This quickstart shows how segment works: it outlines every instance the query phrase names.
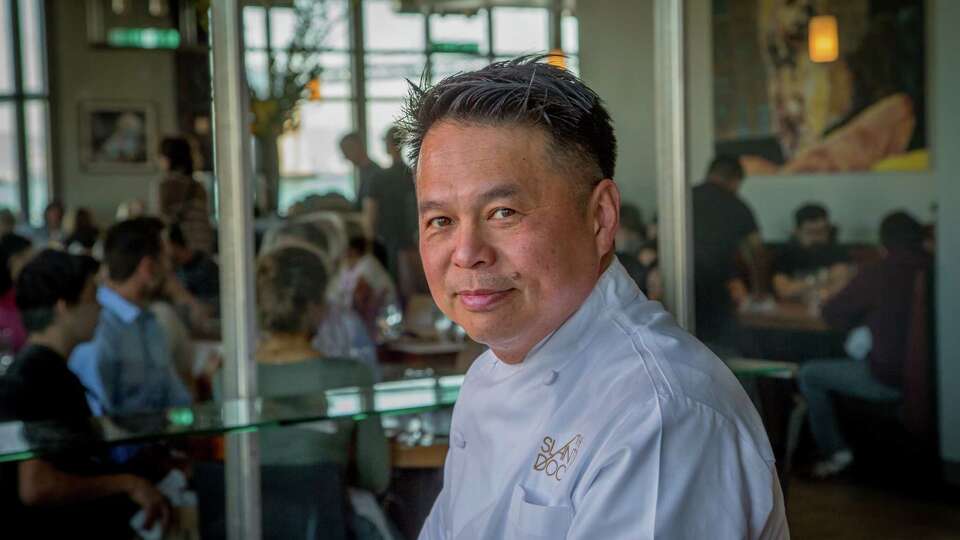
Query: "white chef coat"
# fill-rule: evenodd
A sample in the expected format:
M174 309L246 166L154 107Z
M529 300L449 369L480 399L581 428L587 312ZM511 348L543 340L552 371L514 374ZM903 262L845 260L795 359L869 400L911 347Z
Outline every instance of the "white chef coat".
M659 303L647 300L619 262L612 262L578 312L532 350L520 365L504 364L489 350L477 359L467 373L454 411L442 490L420 534L420 540L517 539L785 539L789 534L772 452L758 413L734 376L714 354L679 327Z

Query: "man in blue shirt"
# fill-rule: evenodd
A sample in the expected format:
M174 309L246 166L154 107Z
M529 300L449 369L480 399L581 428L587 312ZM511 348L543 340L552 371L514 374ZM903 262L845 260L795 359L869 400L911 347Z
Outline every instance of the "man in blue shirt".
M97 292L97 299L102 308L94 339L77 347L70 357L70 368L88 389L91 408L95 414L126 414L189 404L191 396L176 373L165 334L158 321L146 307L149 300L162 286L169 272L161 235L162 226L157 219L138 218L116 224L107 233L104 248L104 260L108 274L106 282Z
M41 252L22 269L17 284L17 302L30 333L29 342L0 377L0 421L47 422L84 434L90 414L83 386L67 368L67 358L77 343L92 338L100 309L95 300L97 261L49 249ZM150 481L104 461L98 453L75 449L46 453L40 458L14 463L0 464L0 505L3 509L3 538L66 538L83 535L77 531L94 531L97 539L129 539L133 534L128 522L138 507L144 510L150 523L169 514L169 503ZM25 425L21 432L29 439L31 431Z

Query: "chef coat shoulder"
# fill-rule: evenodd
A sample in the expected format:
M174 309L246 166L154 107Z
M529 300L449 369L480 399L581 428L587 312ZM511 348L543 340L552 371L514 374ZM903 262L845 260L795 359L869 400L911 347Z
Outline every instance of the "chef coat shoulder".
M738 439L769 463L774 459L760 418L743 388L723 362L698 340L680 327L660 303L647 300L619 262L615 260L602 276L580 309L554 333L537 346L520 366L509 366L499 362L494 353L488 350L473 363L465 379L462 397L484 393L498 378L509 377L514 370L519 377L551 381L551 371L557 374L556 390L577 401L587 414L611 427L621 418L656 416L659 429L670 430L679 422L723 425L723 436ZM630 432L610 429L610 434Z
M773 458L760 417L733 374L710 350L678 326L661 305L646 299L616 260L605 272L581 307L556 331L542 340L519 365L504 364L489 350L476 359L466 376L453 412L451 453L446 465L443 490L422 538L500 538L520 524L543 537L592 538L789 538Z
M625 271L619 273L615 267L609 283L598 284L605 289L603 306L598 312L595 345L606 344L606 352L598 354L593 367L583 376L611 383L607 395L625 396L619 406L624 417L645 418L655 414L659 421L659 429L667 431L694 424L703 428L704 436L732 438L766 462L772 463L774 459L761 419L742 386L726 365L702 343L680 327L660 303L647 300L639 291L632 291ZM617 430L627 435L629 430Z

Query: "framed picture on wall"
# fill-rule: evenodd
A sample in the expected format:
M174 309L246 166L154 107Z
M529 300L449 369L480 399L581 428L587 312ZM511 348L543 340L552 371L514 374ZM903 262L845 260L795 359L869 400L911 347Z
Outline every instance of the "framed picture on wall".
M796 175L865 172L928 171L931 155L926 122L928 116L925 0L713 0L713 58L715 151L719 154L739 155L748 175Z
M80 118L80 158L83 169L90 172L109 173L146 173L155 171L157 143L157 120L154 104L149 102L121 101L90 101L81 103Z

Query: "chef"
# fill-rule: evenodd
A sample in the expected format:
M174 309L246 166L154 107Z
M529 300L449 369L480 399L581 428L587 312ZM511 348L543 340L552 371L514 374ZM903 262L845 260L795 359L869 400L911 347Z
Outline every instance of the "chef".
M404 121L416 181L421 255L432 296L443 312L490 349L473 362L454 410L442 490L420 535L420 539L781 539L789 536L773 455L758 414L732 374L713 353L679 327L660 304L646 300L614 255L621 194L613 180L616 146L611 120L598 95L568 72L527 57L448 77L431 88L413 89Z

